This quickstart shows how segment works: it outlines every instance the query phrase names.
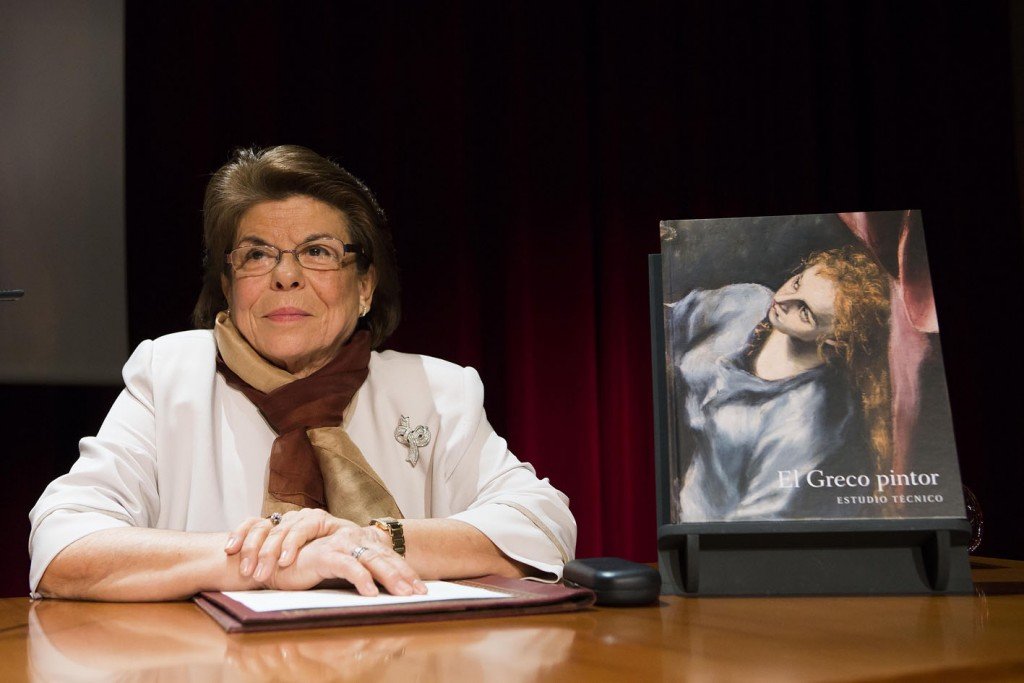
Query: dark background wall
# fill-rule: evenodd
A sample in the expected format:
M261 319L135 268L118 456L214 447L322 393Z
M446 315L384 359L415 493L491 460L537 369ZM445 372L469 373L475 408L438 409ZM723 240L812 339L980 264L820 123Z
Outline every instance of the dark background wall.
M15 305L0 305L0 383L39 384L117 384L128 347L128 322L125 284L124 69L124 0L52 0L43 4L0 0L0 163L0 289L23 289L28 294Z
M570 496L581 527L578 553L653 560L655 539L646 254L657 251L659 219L919 208L923 211L963 478L980 498L987 519L984 553L1024 559L1019 488L1024 468L1017 426L1024 407L1019 337L1022 260L1019 147L1022 76L1012 49L1018 7L1004 3L598 3L382 3L129 3L126 24L127 245L130 343L186 327L201 275L200 204L205 181L236 146L297 143L334 157L373 187L391 219L403 274L405 318L390 347L443 357L481 370L489 417L515 450ZM94 431L117 388L2 387L0 407L12 415L5 469L18 490L5 507L19 521L48 480L72 464L77 436ZM11 539L4 590L24 593L24 535Z

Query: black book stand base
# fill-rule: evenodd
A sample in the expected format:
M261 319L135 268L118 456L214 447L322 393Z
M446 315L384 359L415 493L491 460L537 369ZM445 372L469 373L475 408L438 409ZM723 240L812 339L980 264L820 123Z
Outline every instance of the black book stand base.
M953 519L904 519L896 520L811 520L807 521L691 523L660 526L658 542L663 594L710 596L967 594L973 592L967 549L971 536L969 521Z

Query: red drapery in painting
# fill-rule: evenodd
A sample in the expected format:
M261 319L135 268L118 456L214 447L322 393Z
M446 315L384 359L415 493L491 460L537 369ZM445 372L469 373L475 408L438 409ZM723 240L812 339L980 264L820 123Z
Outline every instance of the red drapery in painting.
M939 332L930 272L921 234L920 214L907 210L902 212L862 213L841 213L840 217L890 272L891 292L890 342L888 356L892 387L893 419L893 467L898 473L906 470L911 437L917 421L920 396L919 369L932 349L929 336Z

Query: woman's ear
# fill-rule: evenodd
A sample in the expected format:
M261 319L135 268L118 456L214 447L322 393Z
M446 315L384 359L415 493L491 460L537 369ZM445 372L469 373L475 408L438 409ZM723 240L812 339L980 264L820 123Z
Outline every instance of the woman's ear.
M359 275L359 291L360 305L368 308L372 306L372 301L377 282L377 275L375 267L371 264L365 273Z

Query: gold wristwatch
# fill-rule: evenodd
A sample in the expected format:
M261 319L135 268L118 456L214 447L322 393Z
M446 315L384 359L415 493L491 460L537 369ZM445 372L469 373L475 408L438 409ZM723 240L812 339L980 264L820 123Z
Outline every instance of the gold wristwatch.
M388 534L391 540L394 551L403 557L406 551L403 526L401 521L392 517L382 517L369 520L371 524L384 531Z

